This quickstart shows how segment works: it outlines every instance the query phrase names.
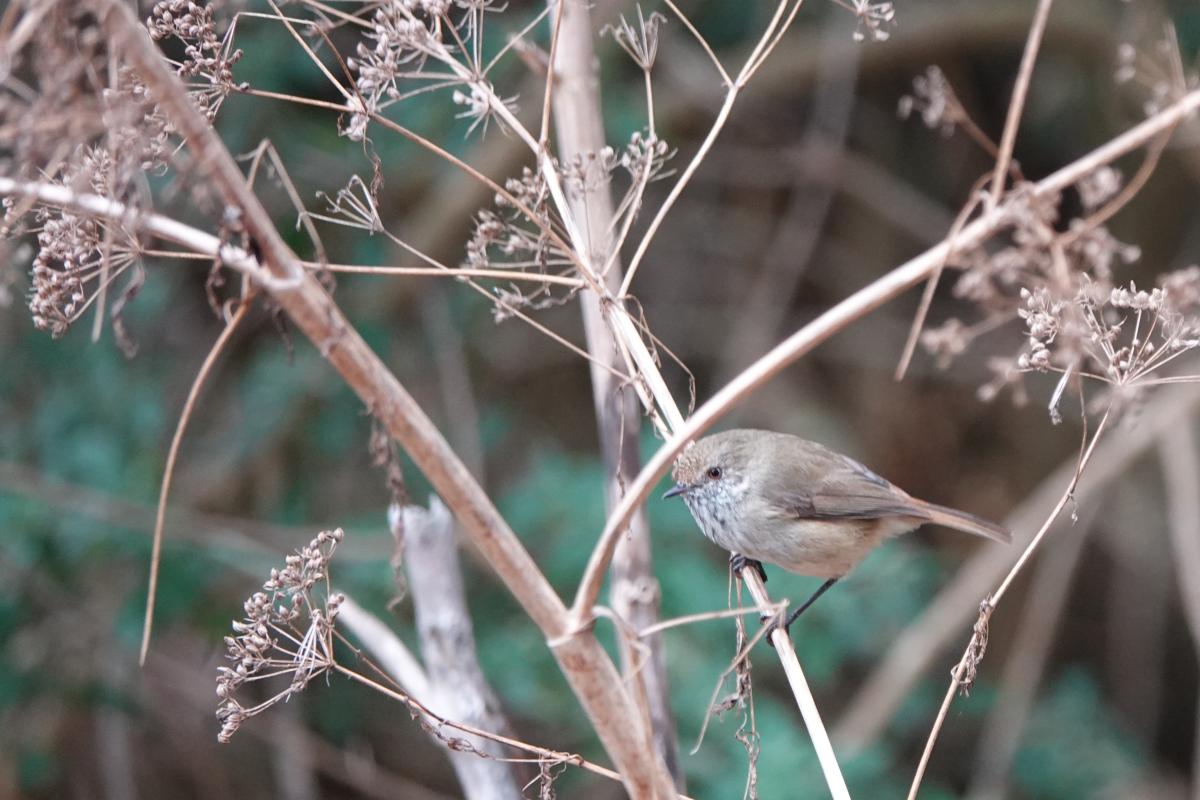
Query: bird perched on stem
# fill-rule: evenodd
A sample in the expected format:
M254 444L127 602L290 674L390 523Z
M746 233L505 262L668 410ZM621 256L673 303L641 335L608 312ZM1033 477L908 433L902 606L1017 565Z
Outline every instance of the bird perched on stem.
M884 540L930 522L1004 543L1012 541L1008 530L974 515L914 498L854 460L811 441L787 434L760 430L737 429L711 435L697 441L677 459L673 472L676 484L663 498L681 496L706 537L731 553L730 564L737 571L749 565L767 580L761 562L772 563L792 572L826 579L820 588L784 622L785 629L819 597Z

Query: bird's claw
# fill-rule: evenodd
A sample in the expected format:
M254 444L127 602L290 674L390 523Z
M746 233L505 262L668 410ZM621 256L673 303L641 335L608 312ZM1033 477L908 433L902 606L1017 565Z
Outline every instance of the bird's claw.
M730 566L735 575L739 575L744 568L751 567L759 576L765 585L767 581L767 575L761 562L737 553L731 553L729 559Z
M769 646L773 648L775 647L772 636L776 629L780 627L779 619L774 615L764 615L761 616L760 622L764 624L770 622L763 635L764 639ZM790 634L789 626L785 625L783 629L785 632Z

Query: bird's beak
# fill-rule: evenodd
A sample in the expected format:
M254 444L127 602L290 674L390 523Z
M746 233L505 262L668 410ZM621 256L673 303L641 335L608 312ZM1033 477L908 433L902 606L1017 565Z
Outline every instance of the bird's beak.
M690 487L681 484L677 484L662 495L662 499L666 499L684 494L685 493L690 490Z

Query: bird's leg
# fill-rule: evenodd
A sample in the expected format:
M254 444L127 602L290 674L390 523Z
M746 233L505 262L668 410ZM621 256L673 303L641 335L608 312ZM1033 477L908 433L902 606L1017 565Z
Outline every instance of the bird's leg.
M767 576L764 568L761 562L737 553L730 553L729 560L730 567L736 577L744 568L749 567L756 571L764 584L767 582Z
M788 631L792 623L839 579L835 577L827 580L798 608L788 616L783 625L784 630ZM768 643L773 647L774 645L771 639L771 635L779 623L772 623L764 635Z

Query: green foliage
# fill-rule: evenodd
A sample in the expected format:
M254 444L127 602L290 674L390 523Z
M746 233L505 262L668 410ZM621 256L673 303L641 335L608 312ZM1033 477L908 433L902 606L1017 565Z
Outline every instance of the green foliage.
M1079 668L1069 668L1055 681L1037 707L1022 738L1022 743L1016 757L1015 781L1031 796L1045 799L1092 797L1119 789L1138 775L1145 757L1104 704L1095 679Z

